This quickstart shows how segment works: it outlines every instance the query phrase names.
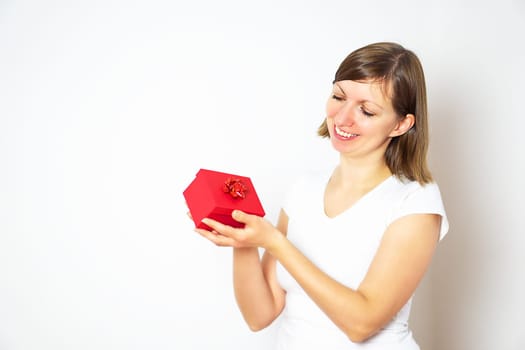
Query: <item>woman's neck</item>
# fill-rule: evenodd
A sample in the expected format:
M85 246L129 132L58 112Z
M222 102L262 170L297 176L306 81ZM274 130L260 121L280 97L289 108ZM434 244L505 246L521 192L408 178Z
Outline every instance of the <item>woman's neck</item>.
M334 170L332 176L332 180L339 188L343 189L352 187L353 189L360 188L365 190L376 186L392 175L390 170L384 161L375 161L353 160L343 157L341 157L339 165Z

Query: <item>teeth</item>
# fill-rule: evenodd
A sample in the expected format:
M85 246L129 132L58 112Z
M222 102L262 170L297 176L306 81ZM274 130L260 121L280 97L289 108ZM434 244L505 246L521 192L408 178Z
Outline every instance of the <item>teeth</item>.
M338 127L336 125L335 130L337 134L346 138L349 138L355 136L359 136L356 134L348 133L342 130Z

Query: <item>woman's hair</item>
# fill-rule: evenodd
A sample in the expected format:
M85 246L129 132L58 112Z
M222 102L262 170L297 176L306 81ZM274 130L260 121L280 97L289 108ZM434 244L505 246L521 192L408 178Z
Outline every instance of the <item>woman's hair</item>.
M395 43L383 42L368 45L353 52L344 59L336 72L334 82L344 80L380 82L382 86L384 95L390 98L395 112L400 119L404 118L407 114L414 114L415 122L412 128L402 135L393 138L389 144L385 153L385 160L391 172L399 178L404 178L424 184L431 182L432 177L427 165L426 157L429 143L428 130L426 91L424 74L420 61L414 53ZM325 119L318 129L318 135L322 137L330 137Z

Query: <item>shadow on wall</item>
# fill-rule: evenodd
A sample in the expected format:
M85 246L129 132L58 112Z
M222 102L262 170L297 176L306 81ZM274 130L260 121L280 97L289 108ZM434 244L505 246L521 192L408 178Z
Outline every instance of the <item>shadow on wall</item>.
M462 83L473 86L456 86L452 91L442 77L432 94L433 104L430 109L431 133L431 154L430 163L433 174L440 187L450 225L449 233L439 245L434 259L430 276L432 289L429 293L431 297L433 324L432 336L434 349L456 350L469 348L473 340L469 334L475 334L484 331L471 328L477 326L471 321L482 303L480 291L489 283L484 272L491 261L487 258L491 243L485 232L493 230L480 218L488 218L486 200L480 190L488 179L481 178L484 162L479 145L479 128L472 127L483 115L482 106L472 108L472 102L467 102L469 96L463 96L463 101L454 91L467 91L479 93L476 100L483 100L474 81Z

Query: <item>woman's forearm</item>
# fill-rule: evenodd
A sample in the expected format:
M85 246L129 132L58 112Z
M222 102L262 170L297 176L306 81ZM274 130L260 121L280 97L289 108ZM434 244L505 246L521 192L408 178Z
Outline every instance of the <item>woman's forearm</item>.
M381 243L365 277L357 289L352 289L338 282L322 271L316 266L284 236L274 240L268 250L294 278L317 305L352 341L359 342L365 340L376 332L393 317L410 298L417 286L429 264L439 236L440 217L436 215L421 214L404 217L391 224L383 236Z
M233 272L234 290L237 303L244 318L251 330L256 331L264 328L270 324L277 316L279 311L277 307L269 284L264 274L263 265L259 255L258 248L233 248Z
M290 242L284 236L270 249L272 253L301 286L310 297L339 328L346 332L348 325L357 326L363 322L361 315L367 315L367 303L365 298L360 293L345 286L336 281L323 272L307 258ZM352 312L348 312L350 308Z

